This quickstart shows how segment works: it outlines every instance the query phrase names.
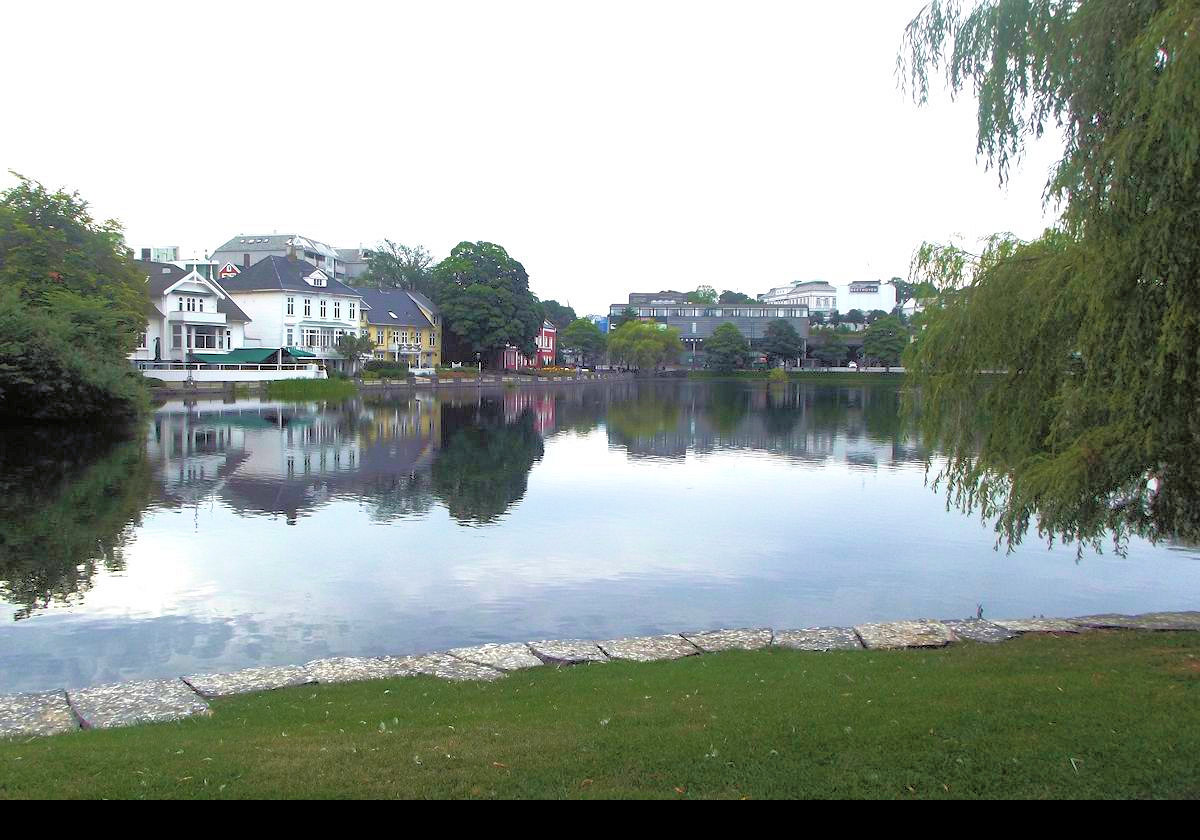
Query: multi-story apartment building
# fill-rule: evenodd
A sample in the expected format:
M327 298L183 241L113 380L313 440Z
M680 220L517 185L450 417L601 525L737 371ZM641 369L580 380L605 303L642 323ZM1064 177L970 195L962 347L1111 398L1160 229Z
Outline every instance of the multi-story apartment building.
M800 304L696 304L687 302L686 293L666 291L657 293L631 293L628 302L610 305L609 324L616 323L627 309L632 310L639 319L659 323L679 329L686 351L684 363L690 365L702 363L704 341L723 323L733 323L749 341L752 350L765 336L767 326L771 321L781 319L790 323L802 338L807 339L809 331L808 306Z
M368 249L356 248L350 249L340 248L337 250L340 264L344 269L345 280L351 284L358 278L365 274L368 268L367 257L369 253Z
M374 343L373 355L376 359L402 362L417 368L435 367L441 363L442 333L441 318L435 305L421 294L397 289L386 290L361 288L355 290L365 303L360 318L360 328Z
M818 280L800 282L787 286L772 288L769 292L758 296L759 303L805 306L809 311L827 314L838 310L838 300L837 289L827 282Z
M238 270L244 271L268 257L288 257L293 255L321 269L330 277L336 280L347 280L346 269L337 250L323 242L295 234L273 234L269 235L240 236L232 238L215 250L210 259L224 266L229 265Z
M245 329L251 320L234 300L227 290L214 280L203 276L193 268L190 272L174 264L140 260L137 265L146 272L147 306L147 325L139 340L139 345L130 358L135 361L196 361L196 355L218 356L242 348L245 342Z
M245 337L247 347L280 347L300 350L292 356L314 356L335 367L343 367L345 361L336 348L338 339L346 333L359 334L363 302L359 292L332 277L324 270L302 259L270 255L222 282L223 287L250 318Z

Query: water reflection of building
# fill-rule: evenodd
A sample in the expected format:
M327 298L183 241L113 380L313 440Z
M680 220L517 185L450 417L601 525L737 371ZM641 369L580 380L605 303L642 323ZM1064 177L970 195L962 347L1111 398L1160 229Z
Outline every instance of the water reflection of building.
M244 401L231 406L219 403L167 404L154 415L147 449L161 479L163 501L169 504L187 505L208 497L218 497L242 514L283 514L290 520L339 496L375 496L427 491L429 470L440 443L440 413L431 397L413 397L405 401L366 406L355 403L336 409L319 409L316 405Z
M504 396L504 417L506 422L515 422L524 412L529 411L534 415L534 427L537 432L544 435L553 431L556 426L556 410L558 401L562 398L561 394L549 390L534 389L530 390L514 390L506 392Z
M901 429L897 393L891 389L811 387L803 385L775 388L716 383L690 385L682 389L645 383L627 402L612 405L606 419L610 445L623 447L630 456L681 459L689 453L704 454L727 449L758 450L802 460L836 460L859 468L924 460L925 451Z

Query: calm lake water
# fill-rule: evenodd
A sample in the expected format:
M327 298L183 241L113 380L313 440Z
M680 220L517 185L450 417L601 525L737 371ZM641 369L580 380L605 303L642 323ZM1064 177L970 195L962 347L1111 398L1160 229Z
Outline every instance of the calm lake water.
M251 399L166 404L129 441L64 430L2 431L0 450L0 692L38 690L348 655L404 654L485 642L574 637L603 638L730 626L800 627L917 617L1003 617L1198 608L1200 604L1200 552L1133 540L1125 557L1048 547L1034 536L1012 554L994 550L995 533L977 519L946 510L944 498L926 487L925 450L900 427L896 387L797 386L770 392L765 385L658 382L504 391L369 397L340 404L274 403Z

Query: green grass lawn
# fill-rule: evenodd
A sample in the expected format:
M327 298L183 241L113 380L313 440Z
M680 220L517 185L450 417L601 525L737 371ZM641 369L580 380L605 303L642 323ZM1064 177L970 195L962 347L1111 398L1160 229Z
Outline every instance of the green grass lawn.
M0 797L382 797L713 798L824 797L1196 797L1200 790L1200 633L1095 632L1076 637L1027 637L998 646L965 644L934 651L804 653L784 650L710 655L657 664L610 664L520 672L494 684L449 684L430 678L289 689L215 703L212 718L0 744Z

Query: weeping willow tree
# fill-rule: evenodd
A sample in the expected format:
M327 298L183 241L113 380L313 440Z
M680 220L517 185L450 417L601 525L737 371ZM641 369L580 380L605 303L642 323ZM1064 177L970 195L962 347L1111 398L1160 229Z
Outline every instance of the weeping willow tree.
M935 282L940 291L904 361L920 391L919 423L926 438L939 440L948 460L940 475L954 504L996 520L999 538L1013 546L1034 523L1042 537L1100 546L1111 533L1119 544L1129 534L1200 539L1200 38L1200 0L989 0L967 8L954 2L931 2L906 30L897 68L903 84L920 104L926 100L932 79L943 74L952 95L973 94L978 103L978 152L1004 183L1029 140L1049 131L1063 137L1064 149L1047 182L1045 199L1060 212L1055 225L1033 242L997 234L976 255L956 246L925 244L914 256L911 280Z

